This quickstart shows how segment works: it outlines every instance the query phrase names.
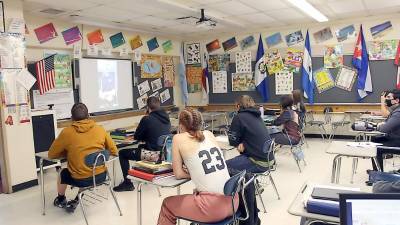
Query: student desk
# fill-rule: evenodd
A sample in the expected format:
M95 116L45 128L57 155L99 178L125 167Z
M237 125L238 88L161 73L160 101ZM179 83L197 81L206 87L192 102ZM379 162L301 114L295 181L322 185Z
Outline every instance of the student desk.
M137 225L142 225L142 186L145 185L152 185L157 187L166 188L177 188L177 195L180 195L180 186L185 183L186 183L191 180L189 179L177 179L173 176L159 179L152 181L145 180L143 179L128 175L127 178L138 183L137 186ZM179 225L179 221L178 219L178 223Z
M211 131L214 132L214 121L217 121L217 118L215 117L223 116L225 120L226 124L227 122L226 112L203 112L202 115L204 123L211 123Z
M384 135L384 133L377 131L356 131L352 130L349 132L356 133L355 137L355 141L358 142L370 142L372 137L382 135Z
M235 147L230 145L229 143L228 136L224 135L220 135L222 136L216 136L216 140L218 144L222 151L224 158L226 158L226 152L231 150L235 149Z
M360 116L360 120L366 121L370 121L381 122L386 120L388 118L381 116L376 116L368 114L364 114Z
M44 170L43 165L44 160L61 164L61 161L65 159L64 157L53 159L49 158L48 155L48 151L42 151L44 152L39 152L35 154L39 159L39 163L40 179L41 199L42 199L41 204L42 202L42 215L45 215L45 205L46 201L45 198L44 179L44 174L43 176ZM106 162L112 162L113 164L113 180L115 186L115 174L114 163L117 158L118 160L118 157L113 157L113 156ZM133 141L131 145L127 145L118 149L118 150L122 150L124 149L137 147L138 143L137 141Z

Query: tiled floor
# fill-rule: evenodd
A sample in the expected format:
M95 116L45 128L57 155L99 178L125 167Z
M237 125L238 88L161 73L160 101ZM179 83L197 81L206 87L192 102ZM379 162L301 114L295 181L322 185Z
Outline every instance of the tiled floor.
M292 157L288 152L284 150L277 153L278 167L273 176L281 196L281 200L277 200L276 196L270 185L262 195L267 207L267 214L260 213L260 217L263 225L295 225L299 224L299 218L288 214L287 210L291 202L304 182L309 181L326 183L330 181L331 168L333 156L325 153L328 144L318 139L308 139L309 147L305 149L306 159L308 164L304 169L303 173L299 173ZM56 175L55 171L47 171L46 175L46 181L47 213L45 217L41 215L40 193L39 186L9 195L5 194L0 194L0 225L20 225L24 224L35 225L49 224L53 225L76 224L85 224L84 220L79 209L73 214L68 214L64 211L52 206L52 202L56 194L55 183L56 179ZM90 225L136 225L136 191L132 192L118 193L117 194L124 216L120 217L110 195L108 200L86 207ZM155 225L158 215L162 199L167 196L175 194L176 190L161 189L162 197L158 197L157 190L152 187L144 187L143 198L143 225ZM358 172L355 177L355 184L364 185L364 182L367 178L366 169L370 168L370 160L359 160ZM342 166L341 183L348 184L350 180L351 159L343 159ZM190 182L182 187L182 193L191 193L193 185ZM74 190L69 190L67 196L74 197ZM235 152L228 152L228 158L234 156Z

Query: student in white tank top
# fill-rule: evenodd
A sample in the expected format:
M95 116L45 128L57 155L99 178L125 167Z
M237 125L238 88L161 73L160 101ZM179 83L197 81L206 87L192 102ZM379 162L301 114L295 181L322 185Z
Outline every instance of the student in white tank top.
M224 219L232 214L232 207L231 198L224 195L223 189L226 181L230 178L224 158L213 134L208 131L201 131L202 123L202 115L196 110L188 108L179 113L179 129L181 133L174 136L173 141L173 168L175 176L179 179L186 178L190 178L193 182L196 189L194 194L174 196L164 199L162 207L159 216L158 225L169 225L176 224L177 217L208 223L216 222ZM236 199L235 204L237 210L238 199Z

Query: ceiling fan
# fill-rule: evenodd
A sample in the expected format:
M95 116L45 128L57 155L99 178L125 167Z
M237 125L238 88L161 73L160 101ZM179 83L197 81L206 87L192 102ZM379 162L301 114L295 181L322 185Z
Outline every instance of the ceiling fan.
M211 27L211 28L216 26L217 22L213 20L210 18L205 17L205 10L201 8L200 13L201 11L200 18L192 16L188 16L184 17L176 18L176 20L187 20L196 19L195 25L198 27Z

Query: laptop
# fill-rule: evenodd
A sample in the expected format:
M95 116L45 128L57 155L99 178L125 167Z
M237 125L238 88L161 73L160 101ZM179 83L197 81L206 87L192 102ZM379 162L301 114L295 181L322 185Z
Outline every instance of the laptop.
M359 193L361 192L359 191L355 191L339 189L327 188L323 188L315 187L312 192L311 197L315 199L325 200L336 201L338 202L339 200L339 194L344 193L352 194Z
M343 225L396 225L400 224L400 194L364 194L340 194L340 224Z

